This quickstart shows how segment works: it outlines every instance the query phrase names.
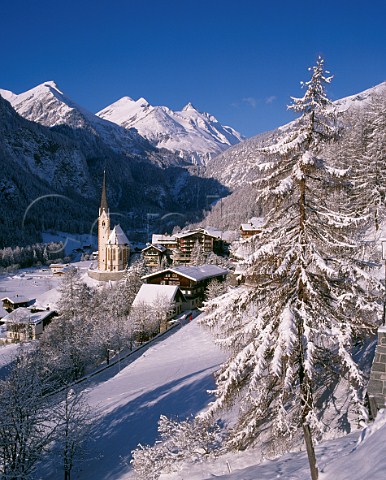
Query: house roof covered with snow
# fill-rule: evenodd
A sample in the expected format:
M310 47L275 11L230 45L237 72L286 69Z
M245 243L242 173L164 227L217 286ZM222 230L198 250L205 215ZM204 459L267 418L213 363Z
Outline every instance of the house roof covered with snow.
M163 245L155 244L150 244L141 251L144 252L151 248L155 248L157 250L162 253L166 251L167 250Z
M140 289L133 303L133 307L143 304L148 305L152 305L158 301L164 301L172 303L176 300L178 293L184 298L183 295L178 286L167 285L163 285L143 284Z
M264 223L264 218L258 217L254 217L250 219L248 223L244 224L241 224L241 229L245 231L254 231L262 228L262 227Z
M210 236L214 238L219 238L219 236L208 230L207 230L200 228L199 229L191 230L180 232L175 235L176 238L181 238L193 235L199 233L201 233L205 235Z
M31 304L36 300L21 295L15 294L17 295L12 295L1 298L1 301L8 301L9 303L16 304L27 303Z
M51 311L32 312L28 308L22 307L13 311L1 319L5 323L16 323L37 325L45 319L54 313Z
M173 272L179 274L192 280L197 282L209 278L227 275L229 271L216 265L206 264L207 265L193 266L188 266L182 265L149 274L141 278L145 279L166 272Z
M112 231L111 231L107 244L112 245L128 245L129 241L127 237L120 226L121 225L116 225Z

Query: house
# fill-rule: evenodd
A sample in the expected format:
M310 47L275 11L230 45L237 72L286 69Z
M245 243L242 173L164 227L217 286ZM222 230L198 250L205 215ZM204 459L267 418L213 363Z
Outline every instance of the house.
M177 248L173 253L173 264L183 264L190 263L192 252L196 245L200 246L203 255L207 255L211 252L219 253L221 246L221 239L204 229L201 228L193 230L179 233L175 235L177 242Z
M248 238L257 234L261 232L264 221L264 219L257 217L253 217L253 218L249 220L249 222L245 224L241 224L240 229L240 234L242 239Z
M167 235L153 234L152 237L152 242L150 243L160 245L164 247L168 250L172 250L177 247L177 239L175 236L171 235Z
M151 244L146 247L142 250L142 254L146 266L151 268L160 266L162 261L166 256L167 249L165 246L158 244Z
M167 304L172 306L167 315L168 319L169 319L182 312L186 304L186 299L178 286L172 285L148 284L143 284L137 294L132 306L135 308L144 305L157 308L157 304Z
M159 285L165 285L178 286L187 300L187 308L195 308L202 305L202 303L205 298L205 291L210 281L214 279L220 281L224 281L229 271L216 265L212 265L190 266L181 265L149 274L142 277L143 281L148 284Z
M1 299L3 303L3 307L8 313L19 308L31 306L35 301L35 299L31 299L17 294L16 295L8 296Z
M2 323L5 324L6 328L7 337L15 341L25 341L38 339L42 334L46 326L50 323L52 318L56 315L56 311L45 311L33 312L29 309L24 307L20 307L2 318Z
M199 245L201 249L201 253L205 256L211 252L220 253L222 249L222 241L220 237L202 228L198 228L198 229L180 232L171 236L165 235L153 234L152 239L152 244L162 246L166 248L166 253L172 260L174 265L187 264L191 263L191 254L196 245Z

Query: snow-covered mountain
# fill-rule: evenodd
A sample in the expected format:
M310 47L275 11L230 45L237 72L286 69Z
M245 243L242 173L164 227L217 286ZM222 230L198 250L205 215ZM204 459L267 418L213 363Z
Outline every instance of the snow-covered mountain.
M75 136L82 136L82 140L92 144L101 141L110 148L120 154L138 155L143 156L154 149L147 140L142 137L133 129L126 129L97 116L80 106L64 95L54 81L48 81L20 94L16 94L7 90L0 89L0 95L10 102L14 109L24 118L48 127L53 127L57 129L69 127Z
M207 205L206 195L222 195L226 190L216 180L197 177L174 161L171 152L161 153L135 131L131 132L119 126L89 114L64 102L60 93L51 83L19 96L5 90L0 91L0 161L2 168L0 174L0 224L7 227L0 230L0 247L22 245L41 240L39 236L44 227L70 232L77 231L87 232L97 214L103 169L107 172L109 206L117 212L130 212L142 226L144 211L163 218L166 213L174 212L186 221L200 213ZM53 206L43 202L37 204L27 218L28 228L19 228L29 204L38 198L46 197L63 198ZM44 125L28 120L17 113L17 108L27 117L34 118ZM119 149L115 148L119 138L123 139ZM168 215L164 221L173 221L175 217ZM7 98L15 103L13 109Z
M146 138L157 148L164 148L176 153L181 158L195 164L207 164L208 160L225 150L229 147L238 143L243 139L242 135L231 127L221 125L215 117L207 113L200 113L190 102L180 111L174 111L164 106L152 106L143 98L135 100L129 97L124 97L97 113L99 117L108 120L128 129L135 128L142 136Z
M230 148L212 160L208 166L207 171L207 175L216 178L229 187L236 188L246 184L255 178L258 173L256 166L262 156L261 149L274 144L286 135L296 124L296 120L274 130L260 134L248 139L241 143ZM350 129L361 129L365 121L365 117L369 111L369 107L374 99L378 104L381 100L386 104L386 81L376 86L361 93L338 100L334 102L342 134L340 142L345 142L344 133Z

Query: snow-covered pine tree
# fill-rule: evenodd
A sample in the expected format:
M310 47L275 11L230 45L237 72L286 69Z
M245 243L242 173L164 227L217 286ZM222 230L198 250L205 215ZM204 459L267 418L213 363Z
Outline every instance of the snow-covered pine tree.
M363 150L352 158L352 172L350 176L352 181L352 192L350 204L354 210L362 215L368 215L371 226L374 226L376 232L380 229L380 224L386 217L385 207L386 161L386 104L384 96L379 95L374 97L368 107L368 111L365 117L362 142Z
M205 264L205 257L202 246L201 245L198 239L196 241L192 249L190 259L190 263L191 265L195 265L197 266Z
M161 414L158 427L159 439L154 446L145 446L139 445L137 449L133 451L133 458L132 462L138 480L157 480L162 473L169 473L178 470L180 462L188 461L193 462L202 461L203 458L214 457L218 455L222 450L222 444L224 432L218 424L197 417L181 421L170 419Z
M239 417L232 434L232 445L243 449L256 439L264 422L272 421L274 432L291 432L301 426L304 434L313 480L318 477L312 434L319 426L316 404L327 375L346 377L350 386L352 399L360 409L363 377L352 357L353 340L373 329L377 307L370 297L373 290L380 287L366 272L366 266L354 258L359 248L354 234L359 218L340 213L332 194L339 186L345 172L329 165L320 157L323 144L332 141L335 135L333 109L325 93L325 87L332 79L326 75L322 58L318 58L316 66L311 69L311 80L302 84L307 89L303 98L294 98L290 108L302 114L285 138L270 148L265 149L266 161L258 165L262 177L256 183L259 193L257 201L266 205L266 223L261 233L254 237L247 282L250 286L231 292L227 301L214 299L207 307L206 324L214 329L221 345L231 350L231 357L222 367L217 377L216 398L205 415L211 415L239 401Z

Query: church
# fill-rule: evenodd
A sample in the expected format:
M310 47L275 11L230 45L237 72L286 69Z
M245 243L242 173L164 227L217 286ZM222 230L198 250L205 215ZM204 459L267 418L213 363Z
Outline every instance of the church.
M87 272L91 278L104 281L114 280L118 280L122 278L125 272L128 262L130 251L129 242L120 225L117 225L110 231L110 212L108 207L106 189L106 177L104 172L102 189L101 204L100 203L98 222L98 265L97 269L91 269Z

